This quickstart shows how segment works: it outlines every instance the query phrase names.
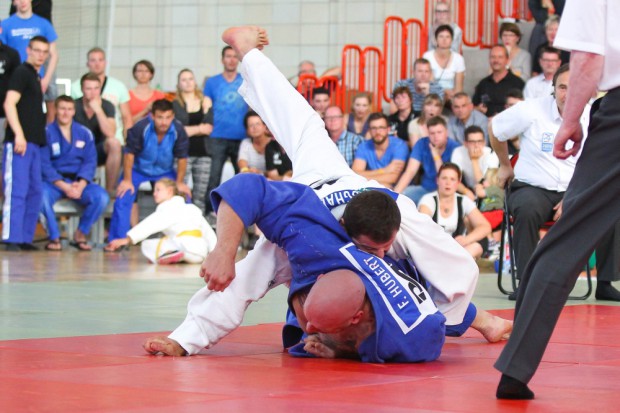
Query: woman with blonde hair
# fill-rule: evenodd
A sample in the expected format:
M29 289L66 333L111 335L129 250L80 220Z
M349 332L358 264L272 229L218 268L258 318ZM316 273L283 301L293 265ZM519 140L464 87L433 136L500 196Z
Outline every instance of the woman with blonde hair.
M141 251L150 261L162 265L183 262L200 264L213 249L216 243L216 235L203 216L201 210L194 205L186 203L184 198L178 194L176 184L172 179L164 178L155 183L153 197L157 207L155 211L129 231L126 238L116 239L110 242L109 248L115 250L128 245L142 242ZM150 236L162 231L164 238L146 239Z
M189 138L189 154L186 179L191 176L192 184L193 203L204 212L206 196L211 165L211 160L208 150L209 136L213 128L213 118L208 101L198 88L193 72L186 68L180 71L177 77L177 91L176 96L172 103L176 120L182 123Z

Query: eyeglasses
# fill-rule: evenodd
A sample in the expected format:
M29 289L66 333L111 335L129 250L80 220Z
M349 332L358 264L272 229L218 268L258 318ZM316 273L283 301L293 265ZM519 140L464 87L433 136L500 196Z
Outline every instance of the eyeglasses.
M343 118L343 115L335 115L333 116L326 116L325 115L324 120L331 120Z
M435 9L435 13L449 13L449 10Z
M45 54L49 52L49 49L41 49L34 48L30 49L32 52L40 54Z

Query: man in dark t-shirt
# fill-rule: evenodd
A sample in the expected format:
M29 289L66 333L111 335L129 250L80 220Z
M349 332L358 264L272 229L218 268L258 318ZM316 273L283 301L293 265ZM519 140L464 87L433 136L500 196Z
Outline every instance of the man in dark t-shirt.
M289 180L292 175L292 162L282 147L276 140L272 140L266 147L265 151L266 169L266 176L271 180Z
M475 88L475 92L473 98L473 102L477 109L488 117L491 117L504 110L508 92L514 89L523 90L525 84L523 80L511 72L507 67L509 56L507 49L502 45L495 45L490 50L489 59L490 67L492 72L489 76L482 79Z
M29 42L26 61L15 69L10 79L4 105L8 124L4 145L4 156L3 175L5 192L9 195L4 199L3 212L3 226L2 239L6 244L6 251L37 250L32 244L42 200L42 185L40 155L40 147L46 145L45 124L45 115L42 108L43 98L39 70L49 55L49 43L45 37L35 36Z
M88 72L79 79L83 96L75 101L76 109L74 120L90 129L94 136L97 152L97 166L105 164L106 189L109 193L115 191L119 175L122 153L122 147L120 142L115 136L116 132L115 109L111 101L101 98L101 82L98 76Z

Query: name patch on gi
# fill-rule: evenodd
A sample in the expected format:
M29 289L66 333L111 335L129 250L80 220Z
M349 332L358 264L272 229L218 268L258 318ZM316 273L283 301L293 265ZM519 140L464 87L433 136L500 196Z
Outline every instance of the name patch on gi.
M80 140L79 140L77 141L76 142L76 146L79 150L80 149L84 148L85 144L85 142Z
M61 155L60 154L60 144L57 142L53 142L51 146L52 150L52 154L55 156Z
M360 188L358 189L342 190L331 193L327 195L322 199L325 206L330 210L331 210L341 205L346 204L356 195L361 192L370 190L374 190L381 191L388 194L396 201L398 194L392 191L388 190L384 188Z
M428 315L435 314L438 310L425 289L416 281L412 279L406 279L396 274L385 261L375 256L359 250L354 244L350 243L340 249L341 253L357 268L376 290L381 297L389 313L405 335L424 320Z

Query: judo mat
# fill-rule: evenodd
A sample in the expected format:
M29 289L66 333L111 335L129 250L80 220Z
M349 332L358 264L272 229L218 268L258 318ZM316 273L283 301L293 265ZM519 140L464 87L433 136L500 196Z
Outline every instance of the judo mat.
M0 412L313 412L509 412L515 411L550 412L618 412L620 406L620 307L600 305L579 305L565 308L539 370L530 384L537 397L531 401L512 401L496 400L495 391L500 375L492 366L503 347L503 343L489 344L476 332L470 329L464 337L447 339L441 357L435 362L416 364L365 364L355 361L293 358L281 350L281 323L241 327L204 354L191 357L148 356L140 347L144 339L158 333L124 334L0 341ZM492 313L512 319L512 310L497 310Z

